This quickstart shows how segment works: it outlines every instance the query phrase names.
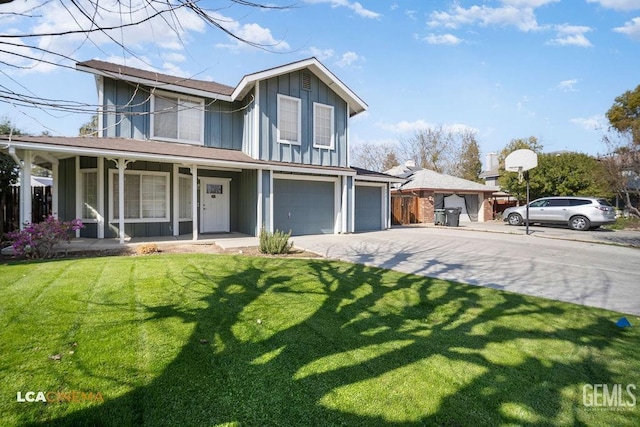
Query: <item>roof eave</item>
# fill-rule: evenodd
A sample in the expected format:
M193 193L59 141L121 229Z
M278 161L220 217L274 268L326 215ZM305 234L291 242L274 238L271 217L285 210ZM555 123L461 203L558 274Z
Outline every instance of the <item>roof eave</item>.
M101 70L83 65L79 64L76 64L76 69L85 72L99 76L110 78L115 78L133 83L140 84L164 90L191 95L200 97L232 102L232 96L206 91L186 87L173 84L165 83L148 79L132 76L125 74L118 74Z

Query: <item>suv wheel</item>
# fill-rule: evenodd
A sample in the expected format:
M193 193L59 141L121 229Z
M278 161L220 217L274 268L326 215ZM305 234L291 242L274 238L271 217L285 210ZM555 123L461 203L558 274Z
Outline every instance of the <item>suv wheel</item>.
M515 226L519 226L523 223L523 219L521 215L517 213L510 213L507 218L509 225Z
M575 216L571 218L569 222L569 226L574 230L583 231L589 230L590 226L590 222L586 217L582 216Z

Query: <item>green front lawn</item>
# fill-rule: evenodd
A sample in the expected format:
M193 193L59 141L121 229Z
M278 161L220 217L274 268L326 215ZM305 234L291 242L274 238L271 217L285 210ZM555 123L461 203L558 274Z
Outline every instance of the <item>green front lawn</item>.
M614 402L630 404L640 393L640 387L627 394L626 385L640 384L640 318L628 316L635 327L620 329L613 324L621 314L493 290L339 262L185 254L100 258L0 265L0 425L219 425L267 426L324 425L470 425L640 425L639 407L587 407L582 398L602 404L602 386L593 393L592 384L605 384L610 393L619 384L625 391ZM76 402L18 402L28 391L45 392L52 401L60 393L77 393Z

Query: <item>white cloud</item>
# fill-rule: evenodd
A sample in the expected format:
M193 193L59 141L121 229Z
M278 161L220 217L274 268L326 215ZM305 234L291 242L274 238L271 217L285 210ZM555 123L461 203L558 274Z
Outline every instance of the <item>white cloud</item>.
M445 132L460 133L469 132L478 133L478 129L467 125L457 123L444 125L435 125L422 119L419 119L412 122L406 121L401 121L397 123L390 123L380 122L375 125L384 130L396 133L408 133L428 129L432 129L441 127Z
M432 13L428 22L429 27L441 27L455 29L468 25L493 26L491 25L513 26L523 31L531 31L540 29L535 16L534 9L549 3L555 2L559 0L503 0L503 5L499 7L477 6L473 6L466 8L456 5L452 7L449 11L437 11Z
M280 40L276 40L273 36L270 29L263 27L256 23L244 24L234 20L222 21L222 25L225 29L241 39L239 40L230 36L231 44L218 43L215 47L222 48L227 48L233 50L254 48L250 45L257 45L273 51L281 51L288 50L290 47L286 41Z
M306 3L317 4L326 3L330 4L332 8L342 7L346 7L350 9L360 16L365 18L374 19L379 19L382 15L382 14L366 9L358 2L353 2L346 0L305 0Z
M456 45L462 42L463 40L451 34L438 35L428 34L423 40L430 44Z
M607 128L607 120L605 116L601 115L595 115L585 118L574 118L570 119L570 122L577 125L582 127L587 130L601 130Z
M623 27L617 27L612 30L614 31L628 36L632 39L640 41L640 17L637 17L625 23Z
M416 10L407 10L404 12L406 16L412 20L417 20L416 16L417 12Z
M356 63L364 61L364 58L358 55L354 52L345 52L341 57L341 59L336 62L336 65L343 68L351 66L356 64Z
M335 54L334 50L332 49L320 49L313 47L311 47L303 52L305 53L303 54L310 55L317 58L318 60L323 61L332 58Z
M555 27L557 33L555 38L548 41L548 44L554 45L567 46L590 47L592 46L591 42L586 38L585 34L593 30L589 27L585 26L578 26L563 24Z
M565 80L560 82L557 86L557 88L566 92L571 92L576 91L575 87L573 87L577 84L578 80L576 79L572 79L570 80Z
M587 0L588 3L599 3L602 7L616 10L627 11L638 9L640 9L640 0Z

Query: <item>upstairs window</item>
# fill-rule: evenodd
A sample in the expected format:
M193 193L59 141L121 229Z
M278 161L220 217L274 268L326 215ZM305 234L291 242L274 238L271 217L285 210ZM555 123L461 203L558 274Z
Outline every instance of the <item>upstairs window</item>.
M193 98L175 95L163 92L156 92L152 98L151 107L152 111L151 118L151 137L155 139L183 142L202 145L204 143L203 139L204 127L204 101Z
M315 103L313 104L314 116L314 127L313 146L319 148L334 149L334 107L322 104Z
M277 108L278 112L277 121L277 139L279 143L300 144L301 142L301 101L300 99L278 94L277 99Z

